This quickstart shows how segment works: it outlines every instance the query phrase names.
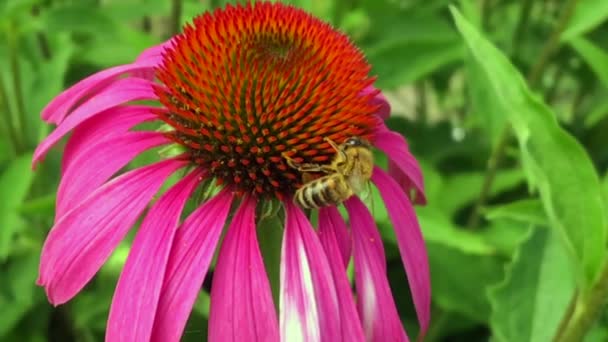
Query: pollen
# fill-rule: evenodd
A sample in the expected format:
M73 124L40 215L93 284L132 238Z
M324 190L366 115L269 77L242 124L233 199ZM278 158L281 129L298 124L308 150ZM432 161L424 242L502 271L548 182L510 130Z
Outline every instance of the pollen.
M292 194L301 184L302 175L287 165L283 153L299 163L329 163L335 152L324 138L340 143L353 135L373 140L372 130L377 123L376 108L370 101L373 93L364 95L363 90L375 81L369 75L370 67L361 51L354 46L347 37L327 24L296 8L278 3L258 2L253 4L230 6L196 17L164 52L163 61L155 71L159 82L155 91L164 107L157 115L174 129L167 133L171 139L185 147L192 162L207 170L224 185L233 187L236 192L283 198Z

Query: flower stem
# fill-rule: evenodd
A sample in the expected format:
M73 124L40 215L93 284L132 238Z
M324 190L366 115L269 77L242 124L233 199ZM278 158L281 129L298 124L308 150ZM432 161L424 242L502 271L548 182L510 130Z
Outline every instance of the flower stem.
M511 128L509 125L505 125L501 131L496 145L491 154L487 164L487 168L480 193L472 213L468 221L467 226L471 228L476 228L479 224L482 210L485 204L487 198L492 188L492 186L499 168L500 163L509 144L511 136Z
M591 327L603 311L608 297L608 258L604 263L598 280L586 296L579 296L572 314L570 317L563 317L570 322L560 324L566 327L562 334L558 334L554 340L560 342L575 342L582 341Z
M565 313L558 327L557 332L554 338L554 341L558 341L563 336L564 332L568 325L575 311L576 305L579 299L579 291L575 291L569 303Z
M488 161L488 169L487 169L480 194L468 222L469 228L476 228L479 223L481 212L492 187L499 166L511 139L511 127L507 124L502 130L497 143ZM541 76L548 65L551 57L559 45L559 39L561 34L567 25L574 12L578 0L569 0L566 4L550 37L541 50L538 60L533 66L527 78L530 87L534 87L538 82Z
M13 93L15 97L15 112L10 115L10 111L7 115L12 116L12 120L13 137L16 149L19 153L24 147L24 142L22 141L24 132L25 107L21 78L21 73L19 63L18 48L18 37L15 29L12 27L8 33L8 54L10 66L12 73ZM4 97L8 104L8 100L6 97L6 91L4 91Z
M519 46L520 41L523 35L526 31L534 1L532 0L524 0L518 20L518 21L512 41L512 48L515 52Z
M171 13L169 27L169 36L173 36L179 33L181 29L182 0L171 0Z
M574 13L578 0L571 0L566 3L553 31L548 40L545 44L536 63L532 68L528 76L528 81L531 86L534 86L540 79L544 70L553 54L559 46L559 41L561 34L569 23L570 19Z
M13 122L13 115L9 106L7 93L4 86L2 76L0 73L0 110L3 117L0 121L2 121L2 130L6 133L13 148L13 152L17 155L21 152L22 149L20 141Z

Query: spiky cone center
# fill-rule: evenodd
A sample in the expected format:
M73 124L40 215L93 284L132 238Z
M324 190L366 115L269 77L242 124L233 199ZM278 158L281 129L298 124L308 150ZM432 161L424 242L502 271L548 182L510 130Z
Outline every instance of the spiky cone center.
M346 37L325 23L296 8L278 3L259 2L254 4L232 7L199 16L174 39L173 46L165 51L162 64L155 70L160 83L155 90L166 110L159 113L159 117L175 129L168 134L176 142L186 147L192 161L209 171L211 175L238 192L283 198L290 196L301 184L301 174L287 165L284 154L300 163L329 163L336 152L324 138L340 143L354 135L373 141L372 131L377 119L374 113L378 108L369 102L374 94L362 95L363 90L374 82L369 75L370 67L363 55Z

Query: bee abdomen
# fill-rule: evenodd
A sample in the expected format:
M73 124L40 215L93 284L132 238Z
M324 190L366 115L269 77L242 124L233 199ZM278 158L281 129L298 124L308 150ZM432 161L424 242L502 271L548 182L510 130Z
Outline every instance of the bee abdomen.
M315 209L326 206L339 204L345 200L353 194L345 179L342 175L337 174L323 177L305 184L299 189L296 192L294 199L299 206L305 209Z

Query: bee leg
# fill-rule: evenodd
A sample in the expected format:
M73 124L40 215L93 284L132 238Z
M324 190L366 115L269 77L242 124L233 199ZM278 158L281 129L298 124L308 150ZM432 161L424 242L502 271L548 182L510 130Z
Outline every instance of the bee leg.
M322 165L317 164L305 163L301 164L296 162L295 160L283 153L282 156L286 161L288 165L288 166L301 172L324 172L323 170L324 166Z
M336 151L337 154L335 162L336 165L341 165L345 163L347 159L346 153L344 151L341 147L328 137L324 137L323 140L330 144Z
M302 176L302 181L304 184L308 183L314 179L314 177L309 173L303 173Z

